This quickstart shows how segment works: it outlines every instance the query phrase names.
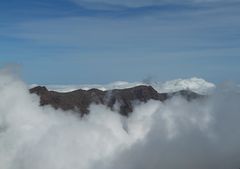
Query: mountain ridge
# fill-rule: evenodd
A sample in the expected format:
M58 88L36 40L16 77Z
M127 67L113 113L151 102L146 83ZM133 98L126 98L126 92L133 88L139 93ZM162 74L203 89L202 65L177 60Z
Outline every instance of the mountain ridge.
M116 104L118 104L119 108L118 112L122 115L127 116L132 112L133 112L134 102L146 102L149 100L155 100L163 102L175 96L181 96L190 102L193 98L194 99L200 98L204 96L188 90L181 90L177 92L165 93L158 93L152 86L148 85L140 85L135 87L120 89L105 90L105 91L94 88L87 90L80 89L68 92L64 92L50 91L44 86L37 86L28 90L30 91L28 92L36 94L40 97L40 105L42 106L46 105L50 105L56 109L71 110L80 113L82 116L89 113L89 107L92 103L105 105L113 110Z

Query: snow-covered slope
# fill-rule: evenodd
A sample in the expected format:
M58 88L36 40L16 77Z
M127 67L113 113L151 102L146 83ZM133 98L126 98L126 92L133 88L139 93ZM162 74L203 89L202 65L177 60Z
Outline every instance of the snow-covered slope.
M173 92L181 90L190 90L200 94L206 94L212 91L215 87L216 86L212 83L208 82L203 79L192 77L194 78L184 79L178 79L161 83L163 82L152 82L148 84L141 82L134 82L132 83L123 81L119 81L104 85L96 84L76 85L47 85L48 90L53 90L61 92L67 92L79 89L82 89L87 90L92 88L96 88L102 90L120 89L133 87L139 85L149 85L153 86L155 90L156 90L160 93L169 92ZM32 85L29 87L33 87L37 85Z
M117 81L112 83L106 84L92 84L74 85L47 85L47 87L50 91L51 90L62 92L67 92L79 89L88 90L92 88L94 88L99 89L104 91L106 90L117 89L121 89L128 88L140 85L145 85L144 83L138 82L133 82L133 83L122 81ZM35 84L34 86L36 86Z
M198 78L194 77L193 78L187 79L178 79L170 81L168 81L162 84L152 84L155 89L159 92L161 93L164 92L173 92L181 90L190 90L200 94L207 94L215 89L215 85L212 83L208 82L203 79Z

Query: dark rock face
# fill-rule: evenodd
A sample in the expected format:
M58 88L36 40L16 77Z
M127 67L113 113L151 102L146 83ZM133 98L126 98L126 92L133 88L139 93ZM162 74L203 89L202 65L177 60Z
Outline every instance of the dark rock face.
M167 94L160 94L150 86L136 86L136 87L124 89L117 89L109 91L107 91L107 94L105 98L107 98L105 103L107 106L112 108L113 107L115 103L119 103L119 112L123 115L128 116L129 113L133 111L133 102L146 102L151 99L156 100L163 101L167 99Z
M49 91L44 87L37 87L30 89L30 93L34 93L40 96L40 104L41 106L46 105L51 105L56 109L60 108L64 110L72 110L80 112L82 115L88 113L88 108L91 103L102 104L104 104L104 100L105 92L100 90L94 89L89 90L87 91L79 89L79 90L74 91L66 93L61 93L53 91Z
M90 103L101 104L105 105L113 109L116 104L120 105L119 106L119 113L127 117L133 110L133 103L140 102L146 102L151 99L156 100L163 102L169 98L179 95L185 98L190 101L190 100L195 99L201 97L201 95L195 93L190 91L185 91L185 90L177 92L171 93L158 93L153 87L141 85L135 87L124 89L117 89L106 91L102 91L97 89L83 90L79 89L71 92L63 93L52 91L48 91L46 87L42 87L40 86L30 89L30 93L34 93L40 96L40 106L46 105L50 105L57 109L60 108L64 110L72 110L81 113L82 116L90 111L88 110Z

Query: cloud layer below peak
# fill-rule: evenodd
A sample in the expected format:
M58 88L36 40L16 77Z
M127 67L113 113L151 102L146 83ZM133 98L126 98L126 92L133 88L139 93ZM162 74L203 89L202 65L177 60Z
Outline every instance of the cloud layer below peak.
M199 100L188 102L180 97L176 97L164 103L152 100L146 103L139 104L134 107L134 112L127 118L103 106L95 105L90 106L90 114L82 118L71 112L65 112L61 110L56 110L49 106L43 107L38 106L39 98L35 95L30 95L26 84L6 71L0 71L0 78L0 168L5 169L69 169L123 169L154 169L158 168L175 169L184 169L188 168L201 169L214 169L239 168L240 164L239 160L240 152L239 146L240 140L239 122L240 96L236 90L219 90L207 100Z

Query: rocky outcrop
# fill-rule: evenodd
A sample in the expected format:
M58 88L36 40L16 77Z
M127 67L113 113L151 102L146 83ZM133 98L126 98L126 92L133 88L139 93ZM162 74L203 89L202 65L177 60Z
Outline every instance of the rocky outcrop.
M40 96L40 106L47 105L51 105L57 109L59 108L65 110L72 110L81 113L81 115L87 114L89 111L88 109L90 104L94 103L97 104L102 104L107 106L113 109L118 105L118 110L122 115L127 116L133 111L133 105L141 102L146 102L149 100L157 100L163 102L168 99L175 96L179 95L185 98L190 101L190 100L198 98L203 96L196 93L189 91L185 90L177 92L171 93L158 93L153 87L141 85L135 87L124 89L116 89L107 91L103 91L98 89L83 90L81 89L70 92L64 93L53 91L48 91L47 87L38 86L30 89L30 93L34 93Z

